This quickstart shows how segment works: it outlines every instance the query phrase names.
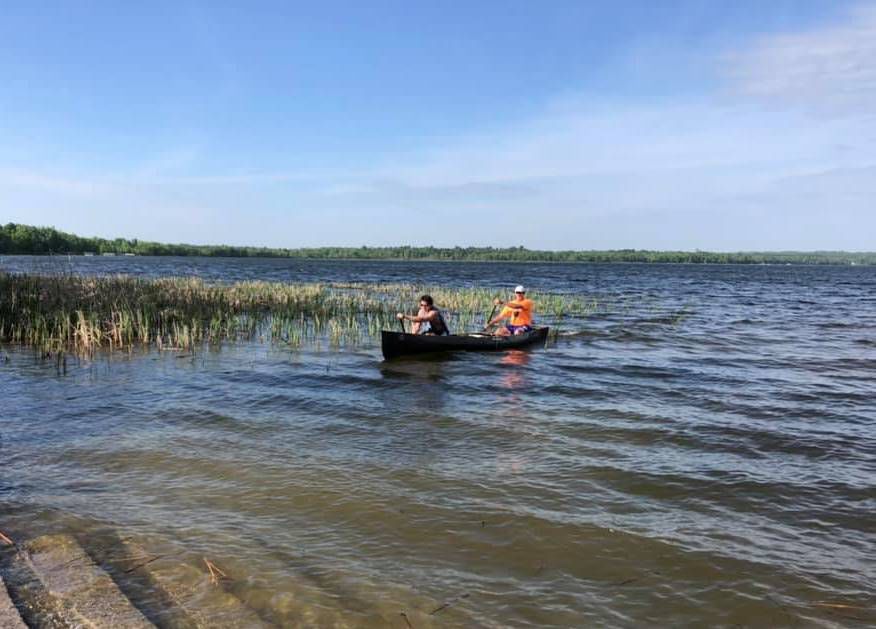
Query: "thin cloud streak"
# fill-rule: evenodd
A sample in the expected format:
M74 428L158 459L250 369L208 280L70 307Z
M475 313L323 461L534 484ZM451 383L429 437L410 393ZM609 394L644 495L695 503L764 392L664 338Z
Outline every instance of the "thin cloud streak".
M747 98L775 105L801 107L824 114L838 115L871 113L876 111L876 5L866 5L852 11L843 23L810 32L768 37L757 42L748 50L727 55L724 60L730 81L730 89Z
M709 232L709 216L744 207L748 223L756 207L792 220L795 212L805 211L793 190L827 170L850 169L843 189L862 187L870 173L860 167L876 163L876 152L859 142L868 128L856 119L831 120L813 128L804 115L757 111L743 107L716 109L701 105L657 109L629 110L612 115L587 111L527 123L490 138L468 140L395 163L388 156L383 166L361 171L326 174L280 173L193 177L155 176L58 179L35 173L0 174L0 190L14 186L31 207L68 207L74 198L93 201L89 211L104 235L116 208L156 208L154 215L173 216L172 207L212 208L211 220L200 227L190 221L176 222L174 240L270 244L280 246L375 243L374 218L386 227L379 237L383 243L518 244L564 248L630 246L710 247L719 243ZM462 235L441 220L424 234L421 228L426 216L443 216L449 223L477 218L491 230ZM521 239L519 227L537 216L564 227L555 234L534 234ZM750 228L730 225L719 242L734 234L737 248L756 248ZM650 236L628 226L648 215L663 217ZM233 220L233 214L264 211L270 223ZM785 247L818 248L817 231L808 241L786 242ZM169 234L146 226L140 237L167 239ZM269 236L260 231L265 224L277 225ZM237 227L232 233L220 230L231 222ZM601 226L598 235L591 224L597 219ZM832 211L844 212L841 201Z

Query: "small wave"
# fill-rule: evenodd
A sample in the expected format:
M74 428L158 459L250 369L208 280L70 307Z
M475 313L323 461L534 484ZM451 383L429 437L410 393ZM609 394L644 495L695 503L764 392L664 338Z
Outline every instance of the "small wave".
M861 327L860 323L850 322L846 322L833 321L829 322L819 323L815 326L822 329L836 329L857 328Z
M635 343L639 342L646 343L655 343L660 340L660 336L646 333L640 330L635 330L627 328L616 328L608 331L607 338L614 341L625 343Z
M675 325L691 314L692 313L687 312L649 318L637 319L633 321L634 324L641 325Z
M557 337L564 338L579 338L592 337L601 336L600 332L593 330L563 330L557 332Z

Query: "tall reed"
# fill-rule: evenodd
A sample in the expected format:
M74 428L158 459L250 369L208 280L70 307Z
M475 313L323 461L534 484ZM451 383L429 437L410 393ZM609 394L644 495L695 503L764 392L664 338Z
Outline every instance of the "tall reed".
M431 293L454 331L481 328L490 312L495 293L489 289L371 283L295 284L255 281L232 283L209 283L197 278L171 278L149 279L128 276L86 277L71 275L16 275L0 273L0 342L36 347L46 352L65 351L88 355L100 349L129 349L135 346L182 349L191 349L200 344L259 338L296 347L322 337L333 347L353 346L372 340L383 329L398 329L395 312L414 312L420 293ZM568 295L544 293L531 295L538 303L539 313L554 319L564 314L585 315L597 305Z

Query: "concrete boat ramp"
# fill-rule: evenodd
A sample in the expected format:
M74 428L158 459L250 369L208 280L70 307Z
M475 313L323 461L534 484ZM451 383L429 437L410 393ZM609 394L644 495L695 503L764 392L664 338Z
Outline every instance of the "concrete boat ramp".
M70 534L57 534L38 537L23 544L0 547L0 629L66 629L71 628L103 629L118 628L144 629L153 627L173 629L235 627L269 627L256 613L224 588L220 579L205 562L203 569L188 565L183 567L190 573L189 587L181 587L177 576L179 567L173 575L161 570L161 563L130 541L119 540L114 548L89 552ZM139 607L132 601L139 590L141 597L147 592L153 604ZM133 594L130 599L122 590Z
M5 584L2 577L0 577L0 628L9 629L26 629L26 627L8 594Z

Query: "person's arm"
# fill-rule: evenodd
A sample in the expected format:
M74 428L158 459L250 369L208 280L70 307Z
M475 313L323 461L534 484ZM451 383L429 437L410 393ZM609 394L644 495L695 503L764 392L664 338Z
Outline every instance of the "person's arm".
M431 322L435 320L437 316L437 310L433 310L424 315L409 315L402 313L398 313L397 316L400 320L404 319L409 320L413 322Z
M498 298L494 300L494 305L503 305L507 308L514 310L524 309L526 307L515 301L505 302Z
M511 313L507 308L503 308L503 310L491 320L488 322L487 327L497 324L500 321L509 317Z

